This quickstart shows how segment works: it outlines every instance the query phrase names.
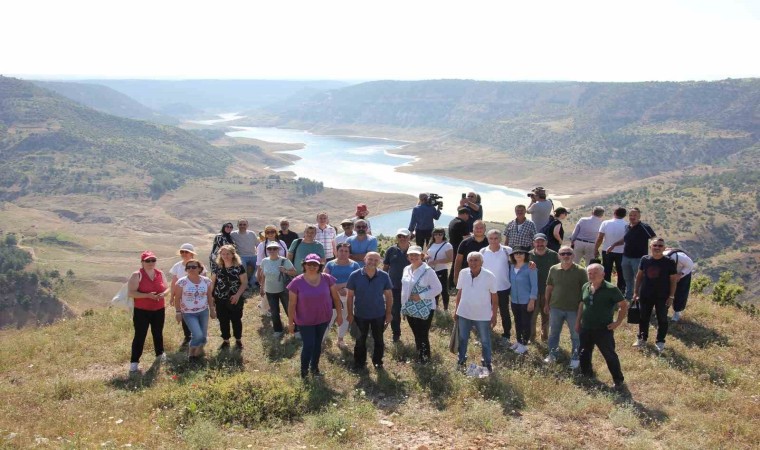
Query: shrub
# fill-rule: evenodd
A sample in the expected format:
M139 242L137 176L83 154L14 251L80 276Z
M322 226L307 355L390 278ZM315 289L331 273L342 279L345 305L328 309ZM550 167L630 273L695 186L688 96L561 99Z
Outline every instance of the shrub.
M705 275L700 275L692 278L691 288L691 292L699 294L702 294L706 288L710 285L711 281L709 277Z
M715 285L712 292L711 297L713 301L721 305L737 305L736 298L744 292L744 288L737 284L729 282L733 279L733 272L726 271L720 274L719 280Z

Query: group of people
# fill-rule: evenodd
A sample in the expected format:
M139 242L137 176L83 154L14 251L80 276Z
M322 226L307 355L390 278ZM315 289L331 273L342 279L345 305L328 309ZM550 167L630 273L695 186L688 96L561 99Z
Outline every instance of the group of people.
M286 330L302 341L301 377L320 376L319 361L327 331L337 324L337 346L344 347L349 324L355 324L357 332L353 350L353 370L363 371L367 364L367 339L371 332L374 344L371 362L378 370L383 367L385 329L390 325L393 342L399 342L405 317L414 337L419 363L426 363L431 357L429 334L435 309L450 310L450 284L457 289L453 312L457 330L458 364L465 366L471 331L474 327L482 350L481 365L493 371L491 331L501 319L501 344L522 356L537 339L536 327L539 323L540 337L549 347L545 362L554 365L561 357L559 343L562 326L567 324L571 339L570 367L591 375L591 353L598 346L618 387L624 380L615 348L614 330L624 322L631 302L636 303L642 313L636 346L644 346L648 337L649 319L653 309L659 322L655 348L663 352L668 325L667 310L675 303L676 322L686 305L693 262L683 250L665 248L650 226L640 221L640 210L616 208L613 219L603 220L605 208L594 207L590 216L580 219L566 241L563 221L570 212L562 207L555 208L542 187L532 190L530 205L517 205L514 219L502 230L487 231L479 195L473 192L463 195L456 216L447 229L435 225L441 210L421 193L408 227L397 230L395 243L381 254L370 226L366 204L357 205L355 216L341 221L342 233L329 224L327 212L318 213L315 224L306 225L302 238L290 230L288 219L281 219L279 229L269 224L260 235L250 230L246 219L225 223L213 240L208 273L190 243L180 246L181 260L170 270L171 280L167 284L152 251L141 254L141 268L129 279L129 294L135 301L131 370L137 370L146 335L150 327L157 356L165 359L162 334L166 296L183 326L190 359L199 358L207 341L209 318L218 318L224 349L234 336L236 349L242 348L242 309L248 295L258 290L271 317L274 337L280 339ZM610 284L613 267L617 274L617 285ZM287 327L282 320L280 307L287 317Z

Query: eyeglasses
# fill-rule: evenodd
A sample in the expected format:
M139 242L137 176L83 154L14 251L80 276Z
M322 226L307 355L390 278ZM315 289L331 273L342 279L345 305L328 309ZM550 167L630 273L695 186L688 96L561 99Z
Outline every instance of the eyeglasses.
M279 248L271 247L273 248L267 248L267 251L279 251Z
M147 259L143 260L143 262L148 263L155 263L157 260L154 258L149 258L151 259Z
M562 252L558 254L561 256L571 256L574 254L571 252Z
M276 231L274 230L268 230L270 231L266 231L265 234L276 234Z
M186 270L190 270L197 269L200 267L197 265L188 265L187 267L186 265Z
M184 250L180 250L180 252L178 253L183 254L190 254L191 252Z

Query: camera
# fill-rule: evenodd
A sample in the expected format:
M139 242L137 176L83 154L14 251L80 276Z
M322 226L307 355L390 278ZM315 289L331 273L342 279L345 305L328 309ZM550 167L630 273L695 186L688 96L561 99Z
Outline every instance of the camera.
M442 196L439 195L434 193L429 193L427 199L427 204L431 206L433 206L439 209L443 209L443 205Z
M527 197L533 199L539 194L542 194L541 197L544 198L546 197L546 192L544 187L535 187L531 192L527 194Z

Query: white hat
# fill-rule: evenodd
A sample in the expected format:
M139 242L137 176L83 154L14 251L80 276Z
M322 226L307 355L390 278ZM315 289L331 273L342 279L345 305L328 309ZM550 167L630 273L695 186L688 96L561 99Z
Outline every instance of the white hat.
M408 237L412 234L411 233L408 229L404 228L401 228L396 232L396 236L402 235Z
M185 244L182 244L179 250L180 251L186 251L195 255L197 254L194 249L194 247L192 244L188 243L183 243Z
M422 247L415 245L411 246L410 246L407 251L407 254L421 254L424 252L423 251Z

